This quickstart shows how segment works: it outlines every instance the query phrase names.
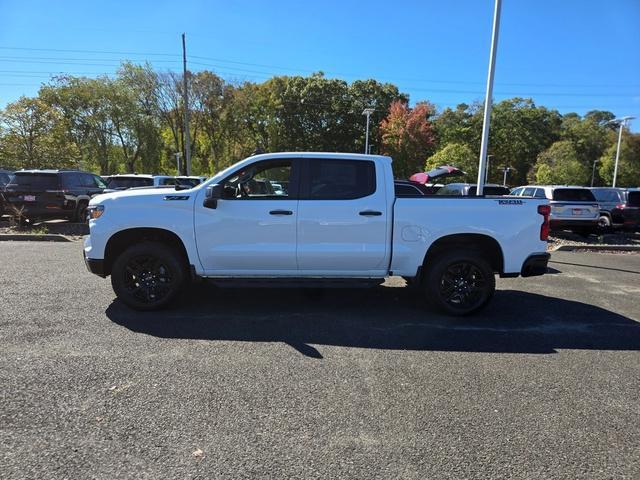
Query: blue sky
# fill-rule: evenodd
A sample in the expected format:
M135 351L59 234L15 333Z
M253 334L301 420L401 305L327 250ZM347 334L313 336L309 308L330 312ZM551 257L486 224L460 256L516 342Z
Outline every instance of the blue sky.
M261 81L275 74L306 74L322 69L328 76L346 79L372 78L395 83L415 101L428 100L442 108L483 98L486 79L493 7L493 0L355 1L351 0L295 1L113 1L109 2L0 0L0 107L22 95L35 95L39 84L53 73L113 74L121 60L150 61L157 69L181 69L181 33L186 31L190 69L211 69L227 79ZM537 103L564 112L574 111L582 114L591 109L612 110L615 114L640 116L640 0L503 0L500 39L497 58L495 100L517 96L532 97ZM632 130L640 131L640 118L632 124Z

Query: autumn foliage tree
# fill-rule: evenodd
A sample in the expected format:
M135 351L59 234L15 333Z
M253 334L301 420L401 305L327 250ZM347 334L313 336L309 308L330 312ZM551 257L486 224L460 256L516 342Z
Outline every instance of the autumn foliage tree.
M416 104L415 108L410 108L406 102L396 101L391 104L388 116L380 123L381 141L381 154L392 156L394 163L394 172L397 177L407 177L416 172L420 171L425 159L433 152L435 144L435 137L430 119L434 112L434 108L431 104L424 102Z

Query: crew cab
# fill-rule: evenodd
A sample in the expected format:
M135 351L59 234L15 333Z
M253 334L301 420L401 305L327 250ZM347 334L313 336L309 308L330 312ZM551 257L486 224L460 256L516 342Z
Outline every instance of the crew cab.
M143 189L104 194L91 200L89 211L90 234L83 245L88 270L103 277L109 276L118 299L134 309L153 310L169 304L190 279L205 277L220 285L312 286L323 285L380 285L388 275L402 276L421 289L430 304L451 315L465 315L479 310L489 302L495 291L495 274L505 277L541 275L546 272L549 205L544 199L504 197L443 197L434 195L402 198L395 195L391 158L374 155L294 152L255 155L235 164L193 189ZM286 192L266 192L258 186L268 182L288 184Z

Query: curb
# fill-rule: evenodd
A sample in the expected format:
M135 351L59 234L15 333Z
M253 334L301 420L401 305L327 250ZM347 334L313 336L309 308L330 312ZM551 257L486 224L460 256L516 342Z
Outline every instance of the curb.
M587 250L594 251L640 251L640 245L599 245L564 245L553 248L549 250L549 252L564 251L583 251Z
M58 234L0 234L0 241L39 241L62 242L73 242L74 240L64 235Z

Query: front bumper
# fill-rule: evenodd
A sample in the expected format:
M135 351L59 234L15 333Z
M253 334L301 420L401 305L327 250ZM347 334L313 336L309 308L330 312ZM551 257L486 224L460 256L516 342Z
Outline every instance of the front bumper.
M105 272L104 264L104 260L100 259L91 259L86 257L86 252L83 252L84 261L87 268L90 272L104 278L107 276Z
M524 277L537 276L545 274L547 271L547 267L550 256L549 252L530 255L523 264L521 271L521 276Z

